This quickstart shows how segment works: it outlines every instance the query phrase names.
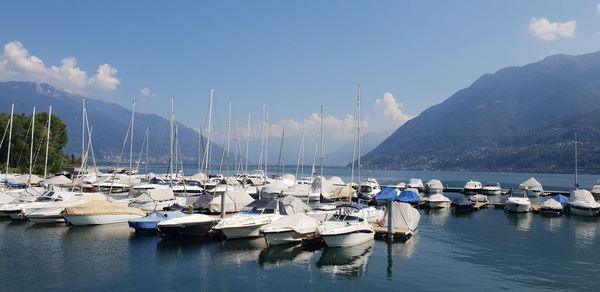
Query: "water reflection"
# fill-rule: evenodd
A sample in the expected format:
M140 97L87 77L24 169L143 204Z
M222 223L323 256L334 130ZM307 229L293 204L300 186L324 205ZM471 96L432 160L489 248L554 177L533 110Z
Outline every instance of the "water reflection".
M597 239L598 230L600 222L599 223L598 217L590 217L574 216L570 216L570 220L574 221L572 225L574 226L575 244L578 247L587 247L594 244Z
M441 226L445 225L448 219L451 212L451 208L444 208L440 209L428 209L424 212L429 216L430 216L431 224L434 225Z
M532 216L534 216L530 213L507 213L508 219L511 224L516 226L517 230L524 231L529 231L531 228L532 220Z
M546 225L546 229L553 232L560 232L563 227L564 217L565 216L555 217L548 217L540 216L542 222Z
M235 264L239 266L244 263L248 262L257 261L258 258L261 251L267 247L265 239L261 237L262 238L245 239L224 240L220 249L216 255L218 262L222 263Z
M310 261L314 253L307 251L305 251L302 245L278 245L276 246L270 246L260 252L258 259L259 265L264 267L267 266L272 266L277 267L294 264L298 264L305 263Z
M67 228L67 232L65 232L65 238L68 238L69 240L76 239L83 239L106 240L110 240L121 237L121 238L129 236L131 232L127 224L128 223L119 223L115 224L98 225L90 226L71 226Z
M351 247L325 248L322 253L317 263L318 268L323 272L329 273L337 275L342 275L352 277L360 277L366 274L368 258L372 253L374 241L370 241L365 243Z

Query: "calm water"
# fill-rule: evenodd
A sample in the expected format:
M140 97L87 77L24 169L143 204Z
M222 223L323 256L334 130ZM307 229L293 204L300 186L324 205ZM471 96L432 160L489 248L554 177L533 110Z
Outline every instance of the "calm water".
M137 236L124 224L91 227L35 226L27 222L0 221L0 290L84 290L105 291L109 289L128 290L157 290L244 291L267 290L305 291L393 289L442 290L597 290L600 285L600 218L563 217L559 218L543 218L535 214L505 214L502 210L485 209L473 214L458 216L444 210L437 212L420 211L422 215L418 233L406 243L387 244L382 241L347 249L304 250L300 247L266 248L263 240L209 240L165 241L153 236ZM462 186L466 180L499 181L505 186L517 184L531 176L523 174L487 174L444 172L368 172L385 184L420 176L424 180L437 177L450 186ZM573 177L563 175L534 175L549 189L566 189L573 184ZM583 175L580 180L582 186L591 187L597 178ZM349 173L343 170L330 170L327 175L340 175L345 178Z

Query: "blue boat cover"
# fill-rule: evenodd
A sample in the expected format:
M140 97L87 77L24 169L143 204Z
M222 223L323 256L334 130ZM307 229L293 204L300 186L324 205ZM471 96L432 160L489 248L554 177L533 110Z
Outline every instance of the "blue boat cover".
M397 196L397 192L395 188L384 188L375 196L375 200L379 203L384 202L391 201L395 200Z
M569 203L569 199L563 195L559 194L558 194L554 196L553 199L560 203L563 207L563 208L567 206Z
M395 201L408 203L410 204L414 204L419 202L420 200L418 193L408 190L403 190L395 199Z
M351 204L342 204L335 207L338 208L347 208L362 209L370 207L368 205L362 204L353 203Z

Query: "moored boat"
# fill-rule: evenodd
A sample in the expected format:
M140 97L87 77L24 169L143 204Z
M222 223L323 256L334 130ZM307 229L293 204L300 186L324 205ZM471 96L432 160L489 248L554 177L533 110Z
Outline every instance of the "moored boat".
M531 202L527 194L527 192L521 189L517 190L513 189L510 193L510 197L506 199L505 206L505 210L508 212L523 213L528 213L531 209Z
M478 181L470 180L465 185L463 189L465 194L477 194L482 192L483 186L482 188L482 183Z
M461 196L452 200L451 205L453 212L459 213L464 212L464 213L473 211L473 207L474 203L471 201L462 196Z
M319 221L302 213L292 214L272 223L265 225L260 228L260 233L264 235L268 245L296 244L301 242L306 237L315 235Z
M531 177L519 185L519 189L526 191L528 196L532 197L536 197L542 195L544 192L543 188L540 182L538 181L533 177Z
M571 192L570 197L570 213L574 215L585 216L597 216L600 211L600 204L594 200L593 195L589 191L581 189L576 189Z
M338 207L339 211L328 220L320 224L317 228L317 234L322 237L325 243L329 247L344 247L357 245L374 239L374 233L372 226L364 218L364 213L361 217L361 210L367 207L366 206L357 204L348 204L343 206Z
M217 223L217 219L207 215L201 214L192 214L165 220L157 223L156 229L162 237L172 238L183 237L200 237L207 236L209 232Z
M441 194L435 194L425 198L424 199L425 202L428 207L433 209L438 208L446 208L450 206L451 200L447 197Z
M122 204L103 201L92 201L79 205L65 208L62 213L68 223L72 225L98 225L125 222L131 219L144 217L147 213L139 209L128 207Z
M549 198L542 203L540 207L540 215L547 217L556 217L562 215L564 212L563 205L559 202L557 201L553 198Z
M442 193L444 189L443 185L441 181L436 179L432 179L425 184L425 191L430 194L440 194Z
M235 238L260 237L260 227L275 221L281 219L282 215L287 215L285 208L281 202L274 200L269 200L259 199L249 204L240 211L240 213L232 217L221 220L213 229L221 231L225 237L232 239Z
M485 195L501 195L502 190L500 184L496 182L497 183L488 183L483 186L482 190L482 194Z

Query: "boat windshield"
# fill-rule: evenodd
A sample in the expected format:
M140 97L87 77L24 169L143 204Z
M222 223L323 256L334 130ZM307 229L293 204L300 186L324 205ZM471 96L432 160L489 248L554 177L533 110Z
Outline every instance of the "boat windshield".
M265 209L257 207L252 207L254 208L249 208L241 210L240 213L245 214L260 214L267 213ZM271 213L273 213L272 211Z
M350 215L345 215L335 214L337 215L333 215L330 219L330 221L353 221L358 222L363 221L363 219L359 217Z
M513 191L511 195L511 197L523 198L527 198L528 197L526 192L522 191Z
M49 191L48 191L41 196L36 199L37 203L38 202L52 201L57 200L57 199L53 197L54 193L55 192Z
M364 185L360 187L360 192L363 193L369 193L373 191L372 187L367 185Z

